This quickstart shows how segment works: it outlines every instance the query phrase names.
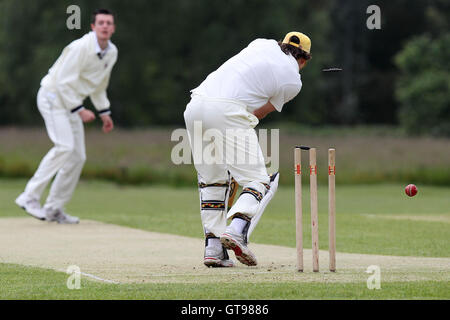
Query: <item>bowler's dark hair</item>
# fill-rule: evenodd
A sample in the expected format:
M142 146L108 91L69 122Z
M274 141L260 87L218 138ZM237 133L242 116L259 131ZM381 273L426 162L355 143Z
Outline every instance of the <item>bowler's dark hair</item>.
M278 43L281 49L286 55L291 54L297 61L301 58L308 60L312 58L312 55L301 49L290 44L282 43L280 40ZM293 36L290 38L290 42L300 44L300 40L297 36Z
M94 24L95 24L96 18L97 15L100 14L112 15L114 18L114 15L110 10L106 9L96 9L92 14L91 19L91 23Z

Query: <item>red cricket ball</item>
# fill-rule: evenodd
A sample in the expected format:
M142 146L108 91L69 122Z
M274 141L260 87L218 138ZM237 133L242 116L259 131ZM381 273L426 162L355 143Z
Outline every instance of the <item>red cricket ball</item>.
M416 195L418 191L417 187L413 184L410 184L405 187L405 193L410 197L412 197Z

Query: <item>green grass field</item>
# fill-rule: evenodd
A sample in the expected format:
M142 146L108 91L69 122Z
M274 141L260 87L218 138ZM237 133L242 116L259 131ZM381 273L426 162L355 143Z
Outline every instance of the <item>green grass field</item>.
M382 290L368 290L365 282L351 283L317 283L313 281L301 283L274 282L253 283L250 278L247 283L235 282L224 284L224 290L217 291L217 285L208 283L196 284L183 283L109 284L83 279L81 290L68 290L65 286L67 275L56 271L3 263L0 267L0 298L7 299L217 299L450 299L449 267L440 277L441 281L398 281L382 282ZM413 198L408 198L403 191L403 185L396 184L380 185L341 185L337 183L337 248L339 252L424 257L450 257L450 188L425 186L418 185L420 194ZM74 197L67 210L82 219L89 219L151 231L187 236L202 239L202 232L198 210L198 196L196 188L173 188L165 186L137 187L90 181L81 181ZM252 236L252 242L295 247L293 189L289 187L281 187ZM23 211L16 207L13 201L23 188L26 181L2 179L0 183L0 217L25 217ZM320 249L327 249L328 235L326 186L320 186L319 191L319 205ZM304 227L304 246L310 249L310 228ZM305 205L304 224L309 225L308 209ZM306 189L303 197L308 200Z
M449 282L428 281L406 282L389 282L382 284L381 290L368 290L365 283L301 283L303 284L285 282L263 283L241 282L220 285L221 291L216 284L106 284L82 279L80 290L68 290L66 286L67 275L63 273L42 269L9 264L0 264L0 272L3 276L0 280L1 289L0 299L140 299L194 300L199 299L236 299L240 300L303 299L321 300L326 299L449 299Z
M450 139L438 139L427 137L410 137L395 128L382 127L330 128L308 128L285 124L271 124L269 128L280 128L279 168L281 173L281 186L251 238L252 243L283 246L289 248L295 248L294 192L292 172L293 146L301 144L318 147L319 185L319 242L321 250L328 250L328 228L326 175L322 172L326 165L326 148L333 146L337 151L337 249L339 253L381 255L396 257L450 258ZM82 290L68 290L66 286L67 274L43 267L27 266L3 260L0 252L0 299L316 299L450 299L450 265L429 270L421 266L412 265L409 271L392 267L383 270L382 290L370 290L366 287L363 261L353 262L359 271L341 268L334 277L328 273L298 275L288 266L278 268L278 273L271 278L251 273L252 269L237 269L238 275L225 282L223 269L205 277L202 257L198 256L199 282L191 281L190 275L163 283L130 283L110 284L82 278ZM84 220L93 220L147 231L189 237L203 243L195 171L192 165L176 166L169 161L172 147L178 142L170 142L171 128L125 130L118 128L108 135L102 134L98 127L88 125L86 131L87 159L82 179L72 200L67 207L68 212ZM51 146L44 128L11 128L0 128L0 218L15 217L27 219L27 215L14 204L14 199L22 190L43 156ZM309 214L308 178L304 176L304 249L311 248L311 233ZM416 183L420 193L411 199L403 193L406 183ZM213 281L220 281L221 291ZM321 270L327 269L322 261ZM211 277L211 282L202 280Z

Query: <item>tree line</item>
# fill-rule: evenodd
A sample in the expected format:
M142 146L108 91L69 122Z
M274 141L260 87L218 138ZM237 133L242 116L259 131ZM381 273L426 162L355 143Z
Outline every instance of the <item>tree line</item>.
M90 14L97 7L107 7L115 13L117 30L112 40L119 48L119 59L113 71L108 93L112 104L114 121L122 127L161 125L182 125L184 108L190 97L189 91L197 86L213 70L256 38L282 39L285 33L294 30L302 31L311 37L313 58L302 73L303 87L299 96L285 107L282 113L275 115L264 121L286 121L315 126L327 124L334 125L379 124L400 125L410 132L440 135L450 133L449 26L450 4L444 0L416 0L376 1L381 10L381 30L369 30L366 25L369 14L365 11L372 1L318 0L182 0L160 1L152 0L112 1L0 0L0 125L36 125L41 120L35 104L40 81L66 45L89 31ZM81 30L67 30L67 7L74 4L81 8ZM342 67L345 71L335 74L323 74L320 69L333 66Z

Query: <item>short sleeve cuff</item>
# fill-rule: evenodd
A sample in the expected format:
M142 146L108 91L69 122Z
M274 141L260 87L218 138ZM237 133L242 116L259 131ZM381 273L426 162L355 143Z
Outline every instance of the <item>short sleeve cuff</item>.
M274 107L278 112L281 112L283 107L283 104L272 100L269 100L269 101Z

